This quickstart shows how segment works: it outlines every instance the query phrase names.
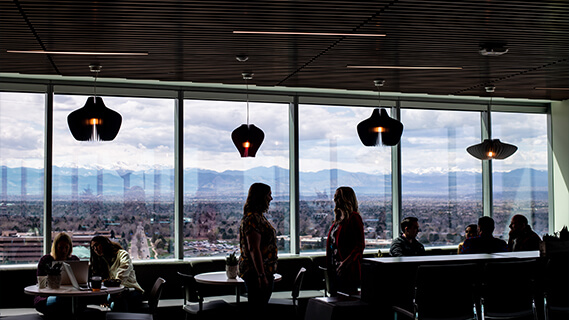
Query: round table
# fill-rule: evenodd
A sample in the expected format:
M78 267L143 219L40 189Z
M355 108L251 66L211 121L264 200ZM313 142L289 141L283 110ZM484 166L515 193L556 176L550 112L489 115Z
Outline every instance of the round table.
M26 294L40 296L52 296L71 297L72 301L72 314L75 315L77 305L79 297L90 297L106 295L119 293L125 290L124 286L114 287L108 287L102 286L100 291L84 290L80 290L76 289L72 286L68 285L63 285L58 289L44 288L40 289L37 284L23 288Z
M194 278L198 283L214 285L228 285L235 286L236 290L236 302L239 303L240 301L240 288L243 283L244 285L244 280L238 276L234 279L228 279L225 271L219 271L215 272L202 273L194 276ZM279 274L274 274L274 281L277 282L281 280L282 276Z

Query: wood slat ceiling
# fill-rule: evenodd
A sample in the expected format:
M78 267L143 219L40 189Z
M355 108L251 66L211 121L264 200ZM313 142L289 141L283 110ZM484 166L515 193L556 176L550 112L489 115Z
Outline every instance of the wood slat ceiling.
M449 95L485 96L484 86L492 83L497 87L496 97L563 100L569 98L569 91L533 89L537 87L569 88L569 1L423 1L419 0L367 1L192 1L154 0L76 1L0 0L0 72L72 76L90 76L88 64L99 61L103 67L100 77L212 83L243 84L241 72L249 69L256 75L250 83L260 86L277 86L358 90L375 90L372 79L381 78L386 80L384 91ZM14 54L6 50L35 50L93 52L148 52L148 56L90 56ZM387 34L383 37L233 34L234 30L354 33ZM350 69L347 65L428 66L462 66L463 70L414 70ZM507 54L495 57L482 56L478 52L481 42L503 42L509 50ZM249 55L248 62L238 62L234 57L239 54Z

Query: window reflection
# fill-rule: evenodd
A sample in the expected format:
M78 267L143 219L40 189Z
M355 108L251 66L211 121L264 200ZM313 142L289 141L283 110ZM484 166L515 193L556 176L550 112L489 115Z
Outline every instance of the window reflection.
M477 218L483 215L482 200L482 186L481 163L466 152L466 147L480 141L480 112L441 111L433 110L413 110L402 110L401 117L405 127L401 142L402 164L402 208L401 219L407 216L418 217L421 231L417 239L426 246L449 245L456 245L462 241L465 227L470 224L477 223Z

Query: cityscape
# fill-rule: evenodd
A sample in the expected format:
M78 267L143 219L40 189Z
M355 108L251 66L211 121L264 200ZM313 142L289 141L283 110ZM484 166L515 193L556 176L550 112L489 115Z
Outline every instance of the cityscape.
M148 174L153 183L142 180L130 186L124 178L119 187L111 183L113 188L121 191L102 196L102 186L95 183L96 191L81 177L67 180L75 181L64 187L72 191L70 196L55 195L52 205L52 230L54 234L63 231L71 233L75 242L74 253L83 258L89 258L88 239L98 233L108 236L127 248L135 260L173 258L174 212L173 202L160 185L156 185L156 181L170 181L169 177ZM198 179L202 184L200 191L184 196L184 209L183 232L185 257L224 256L239 249L238 238L240 221L243 213L244 195L224 194L223 188L212 183L219 180L221 174L213 175L209 171L206 179L203 175ZM456 245L462 241L465 226L475 223L482 214L482 201L474 194L462 193L457 185L452 193L442 188L436 189L439 195L404 193L402 204L402 216L418 216L421 230L418 237L426 247ZM0 264L37 262L42 253L43 200L41 196L28 192L32 187L19 189L27 192L22 194L8 188L14 175L3 174L0 204ZM518 193L507 190L495 196L493 214L496 224L495 235L507 239L509 220L513 214L525 214L539 236L548 233L548 207L547 194L540 184L542 172L531 172L534 177L533 192L527 192L528 187L518 182ZM312 194L304 188L300 198L300 244L302 252L324 250L328 230L332 222L333 203L330 196L333 184L326 180L329 186L318 190L312 185ZM359 201L359 210L363 218L367 249L388 249L393 235L390 194L370 195L352 179ZM273 191L274 199L266 216L277 231L279 252L290 252L290 212L288 196L288 185L274 183ZM264 171L274 175L285 175L278 169L272 168ZM257 176L262 181L275 181L274 177ZM241 174L242 189L249 183ZM509 184L516 179L513 174L501 181L510 179ZM322 172L320 176L330 178L330 172ZM21 172L18 178L30 184L30 179L22 179ZM435 184L431 177L424 184ZM343 173L335 175L341 182ZM366 177L367 184L374 177ZM131 172L134 177L143 174ZM105 179L104 188L110 184ZM2 173L9 173L3 167ZM231 180L225 177L224 183Z

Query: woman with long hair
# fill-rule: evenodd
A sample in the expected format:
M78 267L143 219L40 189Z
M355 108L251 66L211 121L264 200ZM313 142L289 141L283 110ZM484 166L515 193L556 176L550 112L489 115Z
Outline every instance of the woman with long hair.
M244 213L240 226L240 249L241 253L239 261L239 271L240 277L244 279L248 294L248 302L252 312L257 315L263 314L272 293L273 287L273 275L276 271L277 263L277 251L276 233L273 227L263 214L267 211L272 198L271 189L268 185L261 183L255 183L250 186L244 209Z
M72 255L73 247L72 239L67 233L61 232L55 236L52 244L50 253L43 256L39 260L36 272L37 276L46 276L48 267L51 267L54 261L79 260L78 256ZM65 298L52 296L46 297L36 296L34 299L34 308L45 315L59 314L70 311L71 302L69 298Z
M334 198L335 205L334 212L334 220L328 234L326 249L327 267L329 278L331 282L332 295L339 291L350 295L358 293L358 288L361 281L361 264L365 243L363 222L358 210L358 203L355 193L352 188L344 186L338 188L335 193Z
M111 309L114 311L136 311L140 306L142 302L142 295L144 291L137 282L133 265L129 253L123 249L121 245L103 236L96 236L91 239L90 246L90 276L101 276L102 280L111 279L117 279L121 280L121 285L128 289L119 294L111 297Z

